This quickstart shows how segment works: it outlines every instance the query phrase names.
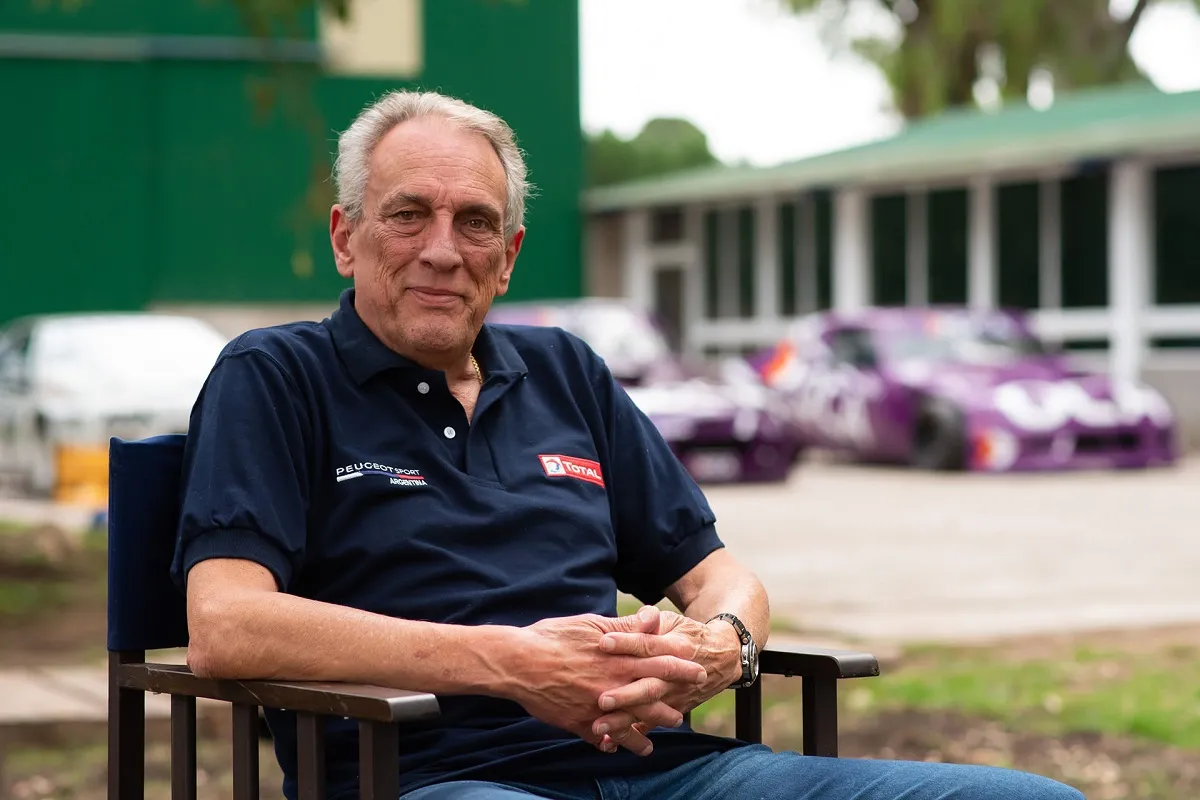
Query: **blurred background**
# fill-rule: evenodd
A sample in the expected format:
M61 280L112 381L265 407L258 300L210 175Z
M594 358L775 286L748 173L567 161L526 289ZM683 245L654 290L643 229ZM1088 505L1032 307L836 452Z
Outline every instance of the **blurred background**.
M334 269L326 235L335 137L370 100L397 87L441 90L497 112L515 128L537 189L512 290L492 320L568 327L597 349L709 495L724 538L760 575L773 595L774 636L872 649L886 674L843 690L843 754L1017 765L1069 781L1093 798L1200 797L1200 460L1200 65L1200 2L1192 0L109 0L0 1L0 675L0 798L103 796L106 442L186 429L191 403L222 345L249 327L327 316L345 284ZM231 797L225 712L202 709L201 797ZM767 741L793 748L799 739L798 687L768 682ZM720 698L697 714L697 725L732 731L731 709ZM150 776L165 797L167 753L150 746ZM264 749L263 796L279 796L272 756Z

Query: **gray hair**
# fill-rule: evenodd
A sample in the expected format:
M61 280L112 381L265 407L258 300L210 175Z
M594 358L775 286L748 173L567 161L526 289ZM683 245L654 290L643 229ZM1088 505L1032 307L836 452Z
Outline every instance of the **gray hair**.
M449 120L463 130L481 135L490 143L500 160L506 176L506 202L504 212L504 232L506 240L510 240L524 223L525 202L531 188L526 178L527 168L511 127L499 116L454 98L432 92L395 91L385 95L364 109L339 137L334 172L338 201L351 221L362 217L371 156L379 141L396 126L411 119L436 116Z

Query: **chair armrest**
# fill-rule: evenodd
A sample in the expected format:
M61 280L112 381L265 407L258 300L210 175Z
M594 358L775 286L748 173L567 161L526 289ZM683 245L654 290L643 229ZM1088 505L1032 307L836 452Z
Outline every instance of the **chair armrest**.
M175 695L180 695L323 715L349 717L359 720L387 723L428 719L439 716L440 708L435 695L375 686L345 683L217 680L196 677L185 665L148 663L134 663L117 666L117 684L122 688Z
M880 671L877 659L872 654L854 651L785 644L781 645L770 645L760 653L760 673L788 676L825 677L838 679L879 676Z

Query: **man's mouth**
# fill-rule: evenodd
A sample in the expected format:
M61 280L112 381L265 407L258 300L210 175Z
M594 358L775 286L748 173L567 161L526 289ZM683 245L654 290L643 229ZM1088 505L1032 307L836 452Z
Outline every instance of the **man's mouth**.
M424 305L435 306L448 306L457 303L461 298L459 294L451 291L439 289L429 288L414 287L407 290L412 294Z

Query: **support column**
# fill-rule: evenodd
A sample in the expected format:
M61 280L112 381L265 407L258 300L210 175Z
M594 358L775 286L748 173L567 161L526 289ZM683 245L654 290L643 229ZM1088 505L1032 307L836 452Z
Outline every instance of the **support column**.
M989 178L981 178L972 183L969 194L968 305L976 309L990 309L996 306L996 255L994 186Z
M863 190L854 188L837 190L834 201L833 306L838 311L850 311L859 309L869 305L871 294L869 216L868 198Z
M1043 309L1060 309L1062 304L1061 253L1061 178L1054 177L1042 180L1039 189L1039 306Z
M817 311L819 303L819 288L817 262L816 204L812 194L807 194L797 199L797 216L795 249L797 256L797 290L799 294L797 305L798 312L804 314Z
M1109 263L1108 267L1110 322L1110 370L1115 378L1135 381L1140 378L1146 347L1142 319L1148 297L1147 274L1153 259L1150 172L1146 165L1135 161L1120 161L1113 166L1110 183L1109 226Z
M650 212L645 209L633 209L625 213L622 229L622 259L624 268L622 293L637 307L644 309L651 309L653 297L650 250Z
M781 262L778 236L780 208L777 199L773 197L759 199L755 206L755 283L754 318L774 320L780 317L779 291Z
M928 258L929 254L928 241L928 193L924 190L914 190L908 194L906 202L906 304L910 306L924 306L928 304Z
M696 341L696 327L701 324L704 318L705 265L707 256L705 238L703 229L705 208L697 205L685 206L684 217L684 238L691 246L693 256L686 265L684 276L684 300L683 329L681 347L684 352L693 355L699 355L701 350Z
M717 306L718 317L722 319L738 317L740 293L739 278L739 252L738 207L726 207L718 211L718 285L720 289Z

